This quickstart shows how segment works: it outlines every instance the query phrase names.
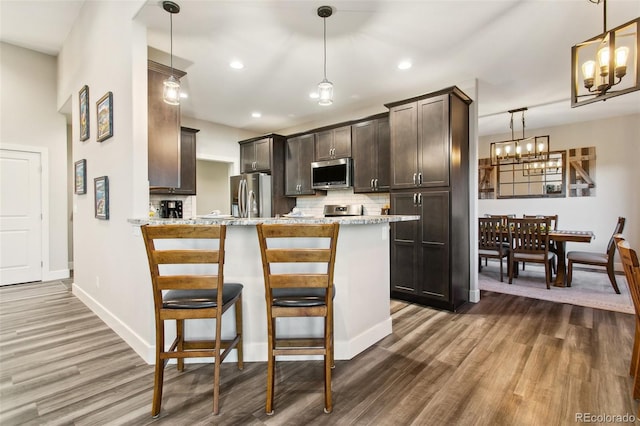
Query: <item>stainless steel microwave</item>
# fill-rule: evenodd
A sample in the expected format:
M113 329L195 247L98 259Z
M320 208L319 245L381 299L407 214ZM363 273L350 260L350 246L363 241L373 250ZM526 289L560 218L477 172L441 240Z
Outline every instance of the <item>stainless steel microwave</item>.
M330 189L342 189L352 187L352 162L351 158L342 158L333 160L314 162L311 163L312 180L312 188L325 190Z

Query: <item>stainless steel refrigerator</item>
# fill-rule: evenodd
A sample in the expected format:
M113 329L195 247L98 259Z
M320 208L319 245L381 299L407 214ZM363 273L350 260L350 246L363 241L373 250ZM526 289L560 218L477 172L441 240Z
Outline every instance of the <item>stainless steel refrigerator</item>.
M234 217L248 218L261 217L272 217L272 212L271 199L272 199L271 176L263 173L249 173L230 177L231 213Z

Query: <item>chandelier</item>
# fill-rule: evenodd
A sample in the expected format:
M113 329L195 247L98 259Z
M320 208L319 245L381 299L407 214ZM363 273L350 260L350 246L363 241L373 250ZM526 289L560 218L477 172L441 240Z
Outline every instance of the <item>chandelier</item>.
M572 47L571 58L572 63L571 86L571 106L576 107L634 91L640 90L640 77L638 51L640 40L638 29L640 25L640 17L608 31L606 23L607 15L607 7L606 0L588 0L595 4L603 3L603 33Z
M535 161L544 163L549 159L550 139L549 135L543 136L525 137L525 112L528 108L524 107L519 109L509 110L510 115L511 140L495 142L490 143L491 166L514 164L525 162L529 163ZM522 138L515 138L514 119L514 114L521 111L522 131Z

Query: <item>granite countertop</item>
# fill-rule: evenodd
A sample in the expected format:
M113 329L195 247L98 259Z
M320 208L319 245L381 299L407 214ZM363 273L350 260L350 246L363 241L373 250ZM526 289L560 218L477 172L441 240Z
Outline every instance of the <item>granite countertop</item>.
M211 216L191 218L175 219L154 217L152 218L138 218L128 219L129 223L140 226L146 224L160 225L163 224L221 224L235 226L242 226L255 225L259 223L275 224L300 223L310 223L317 224L338 222L342 225L361 225L420 220L418 215L367 215L365 216L321 217L309 216L293 217L293 216L274 218L236 218L227 216L215 217Z

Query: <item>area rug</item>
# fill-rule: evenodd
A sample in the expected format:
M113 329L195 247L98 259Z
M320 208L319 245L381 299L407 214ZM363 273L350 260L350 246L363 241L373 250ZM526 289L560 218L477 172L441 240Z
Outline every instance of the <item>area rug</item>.
M527 264L525 271L520 270L518 278L513 278L513 284L508 284L508 277L506 273L506 261L504 282L500 282L499 265L497 261L489 261L488 266L484 266L484 260L482 270L478 276L479 289L489 291L576 305L613 311L634 314L634 309L632 301L624 275L618 274L616 278L621 294L616 294L611 285L606 273L574 269L572 287L563 288L552 286L550 290L545 287L544 267L539 265Z

